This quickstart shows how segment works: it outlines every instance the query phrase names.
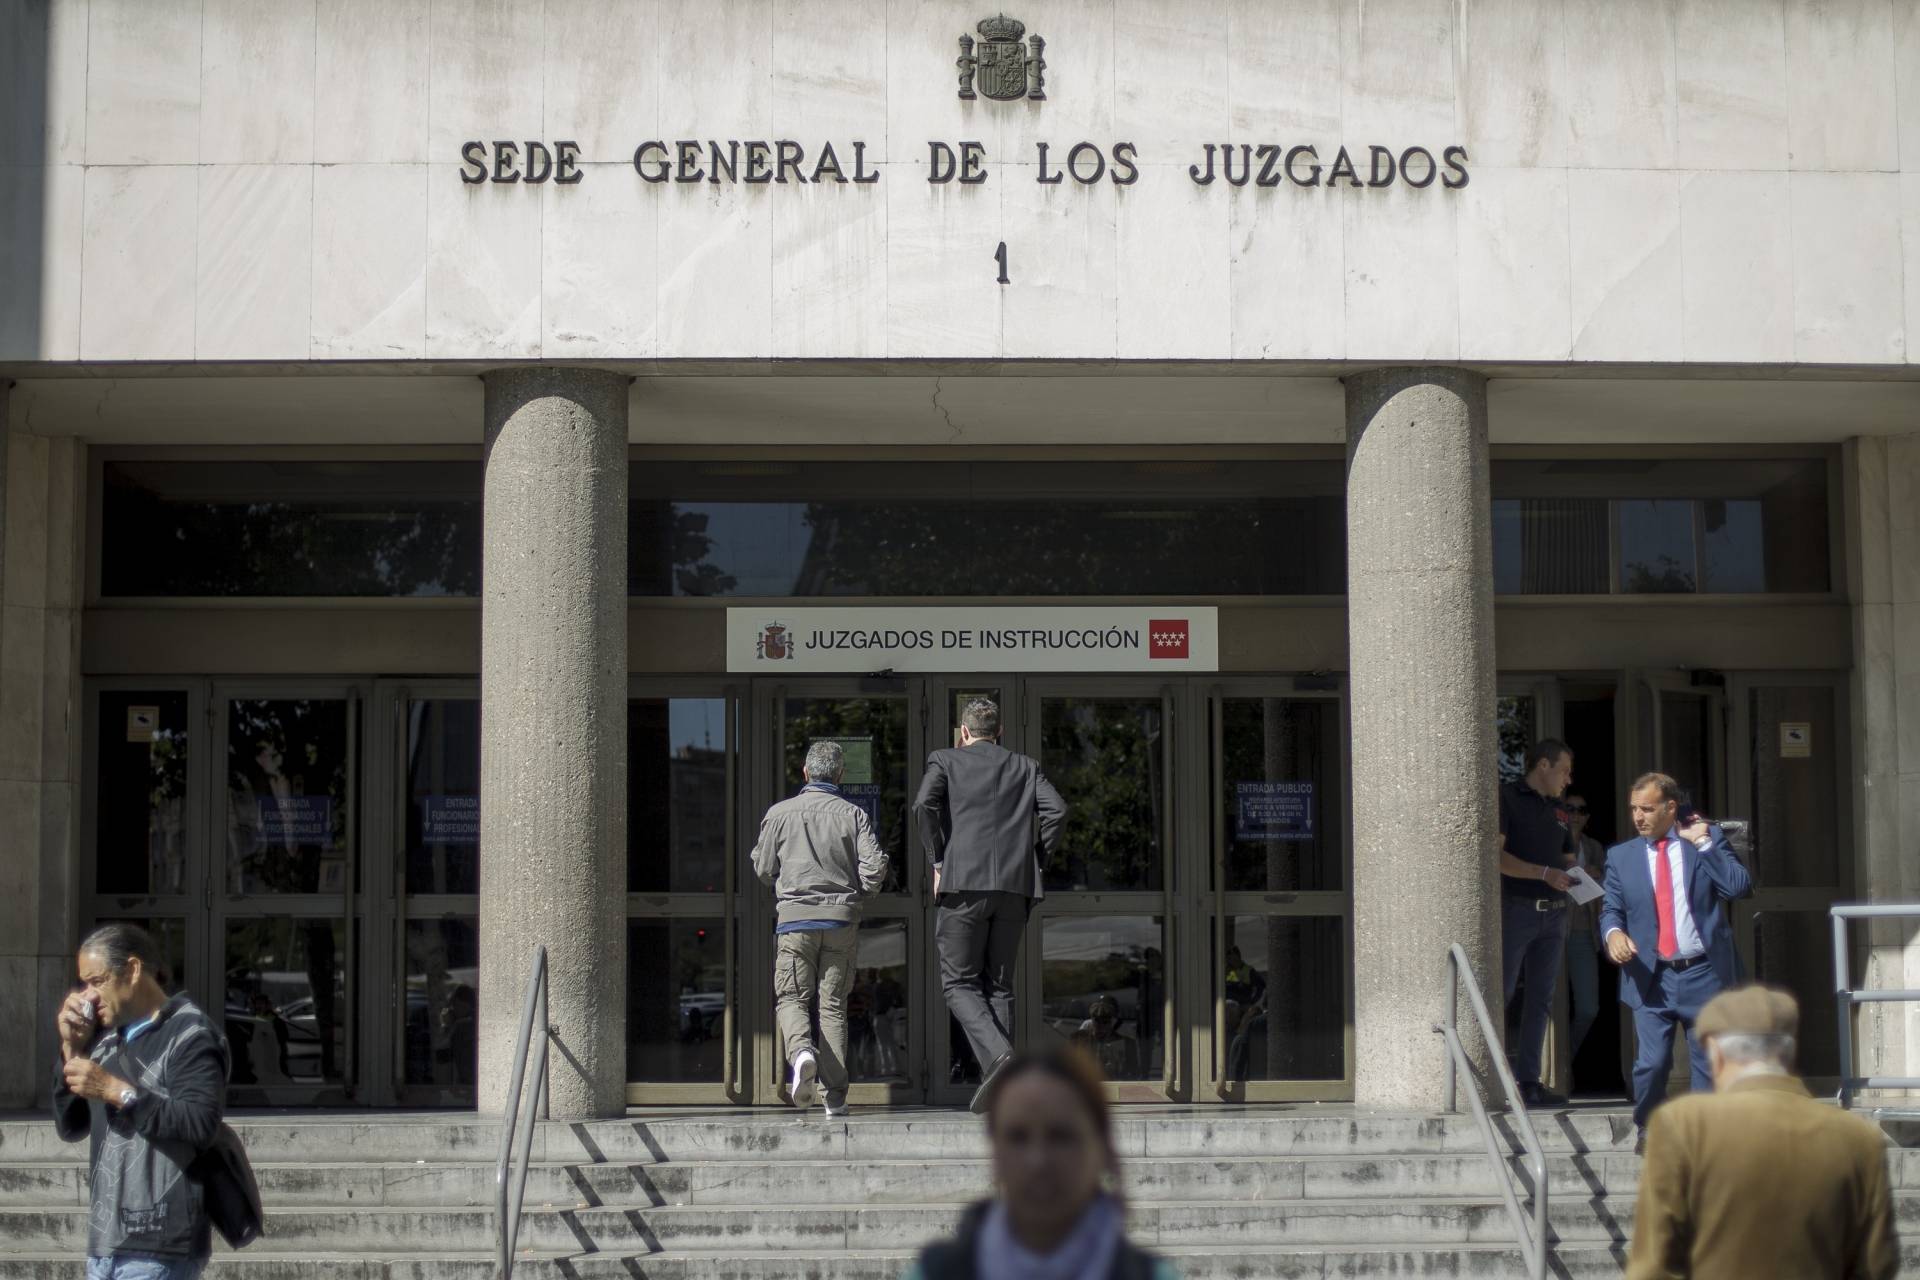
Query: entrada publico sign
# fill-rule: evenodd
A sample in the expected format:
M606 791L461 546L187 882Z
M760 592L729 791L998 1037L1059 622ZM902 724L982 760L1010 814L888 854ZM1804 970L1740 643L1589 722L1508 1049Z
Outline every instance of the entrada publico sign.
M1194 186L1387 188L1393 187L1460 189L1469 183L1468 155L1463 145L1343 145L1293 140L1204 143L1184 168ZM869 161L865 140L803 142L790 139L651 139L638 142L632 157L633 170L644 184L869 185L881 182L882 172ZM977 23L978 38L959 36L959 100L1045 102L1046 42L1003 13ZM465 141L460 148L462 183L579 185L585 177L577 141ZM1134 142L1080 140L1065 144L1037 141L1031 153L1013 158L1031 167L1037 184L1127 187L1141 180L1143 156ZM928 140L924 179L931 184L979 185L989 181L988 153L982 141Z
M727 609L727 671L775 676L788 673L1167 672L1214 672L1218 670L1218 628L1216 608L1165 604L1140 607L1105 606L739 607Z

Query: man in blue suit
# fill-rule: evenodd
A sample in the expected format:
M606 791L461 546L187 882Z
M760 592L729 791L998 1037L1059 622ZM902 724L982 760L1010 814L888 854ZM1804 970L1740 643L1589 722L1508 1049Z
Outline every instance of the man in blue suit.
M1680 827L1680 789L1672 777L1650 772L1635 781L1630 794L1630 815L1639 837L1617 845L1608 853L1600 927L1609 959L1621 968L1620 999L1632 1012L1638 1046L1632 1077L1635 1122L1643 1139L1650 1112L1665 1099L1676 1026L1688 1032L1693 1090L1706 1093L1713 1085L1706 1051L1693 1031L1700 1009L1720 991L1736 986L1738 965L1726 903L1751 892L1750 873L1733 855L1721 830L1696 814Z

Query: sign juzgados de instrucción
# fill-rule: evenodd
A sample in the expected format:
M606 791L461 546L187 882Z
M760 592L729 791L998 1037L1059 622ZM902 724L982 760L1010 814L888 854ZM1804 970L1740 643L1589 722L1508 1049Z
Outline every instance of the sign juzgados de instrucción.
M1067 606L962 607L730 608L727 612L727 670L742 673L1008 672L1212 672L1218 670L1218 611L1211 606L1154 605L1133 607Z

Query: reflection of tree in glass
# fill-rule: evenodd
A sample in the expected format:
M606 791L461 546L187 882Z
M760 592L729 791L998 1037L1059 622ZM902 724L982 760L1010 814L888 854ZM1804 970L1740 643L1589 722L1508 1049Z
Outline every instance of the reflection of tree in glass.
M872 738L873 785L879 785L877 838L889 861L883 892L894 892L904 887L906 816L907 703L903 697L833 699L789 699L785 705L783 796L796 795L804 780L804 761L809 744L819 738Z
M434 464L471 472L472 498L430 497L397 501L339 496L316 501L179 501L110 475L102 539L110 550L103 562L103 590L109 595L478 596L481 561L480 478L477 464Z
M1338 592L1344 556L1344 532L1339 499L1304 498L1212 503L1108 500L1100 502L1014 503L990 501L977 510L971 503L812 502L804 517L812 533L792 594L804 596L851 594L957 595L1098 593L1139 594L1213 592L1235 594Z
M1042 768L1066 801L1068 813L1061 842L1045 872L1046 887L1063 889L1149 889L1157 887L1160 863L1161 719L1159 703L1106 699L1048 699L1043 707Z
M1525 775L1525 758L1535 739L1533 702L1530 697L1504 696L1498 698L1496 704L1498 756L1497 762L1500 781L1504 783L1518 780Z
M631 596L669 596L701 597L731 594L738 580L721 566L707 563L714 546L708 531L711 517L703 509L655 500L639 500L629 504L629 526L628 589Z
M322 857L345 857L348 802L346 708L339 700L235 700L229 701L228 748L229 790L229 884L234 892L318 892ZM331 829L325 843L279 838L263 822L276 814L276 803L308 796L327 796ZM290 807L277 811L281 834L291 830L302 811Z
M1626 591L1630 593L1690 593L1696 590L1694 575L1682 566L1676 558L1662 553L1652 565L1642 560L1628 563Z

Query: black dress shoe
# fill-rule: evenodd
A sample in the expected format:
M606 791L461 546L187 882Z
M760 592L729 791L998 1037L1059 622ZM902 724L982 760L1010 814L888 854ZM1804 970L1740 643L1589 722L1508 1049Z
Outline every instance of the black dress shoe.
M1520 1086L1520 1096L1527 1107L1553 1108L1566 1106L1569 1102L1567 1098L1549 1090L1537 1082L1531 1082Z

